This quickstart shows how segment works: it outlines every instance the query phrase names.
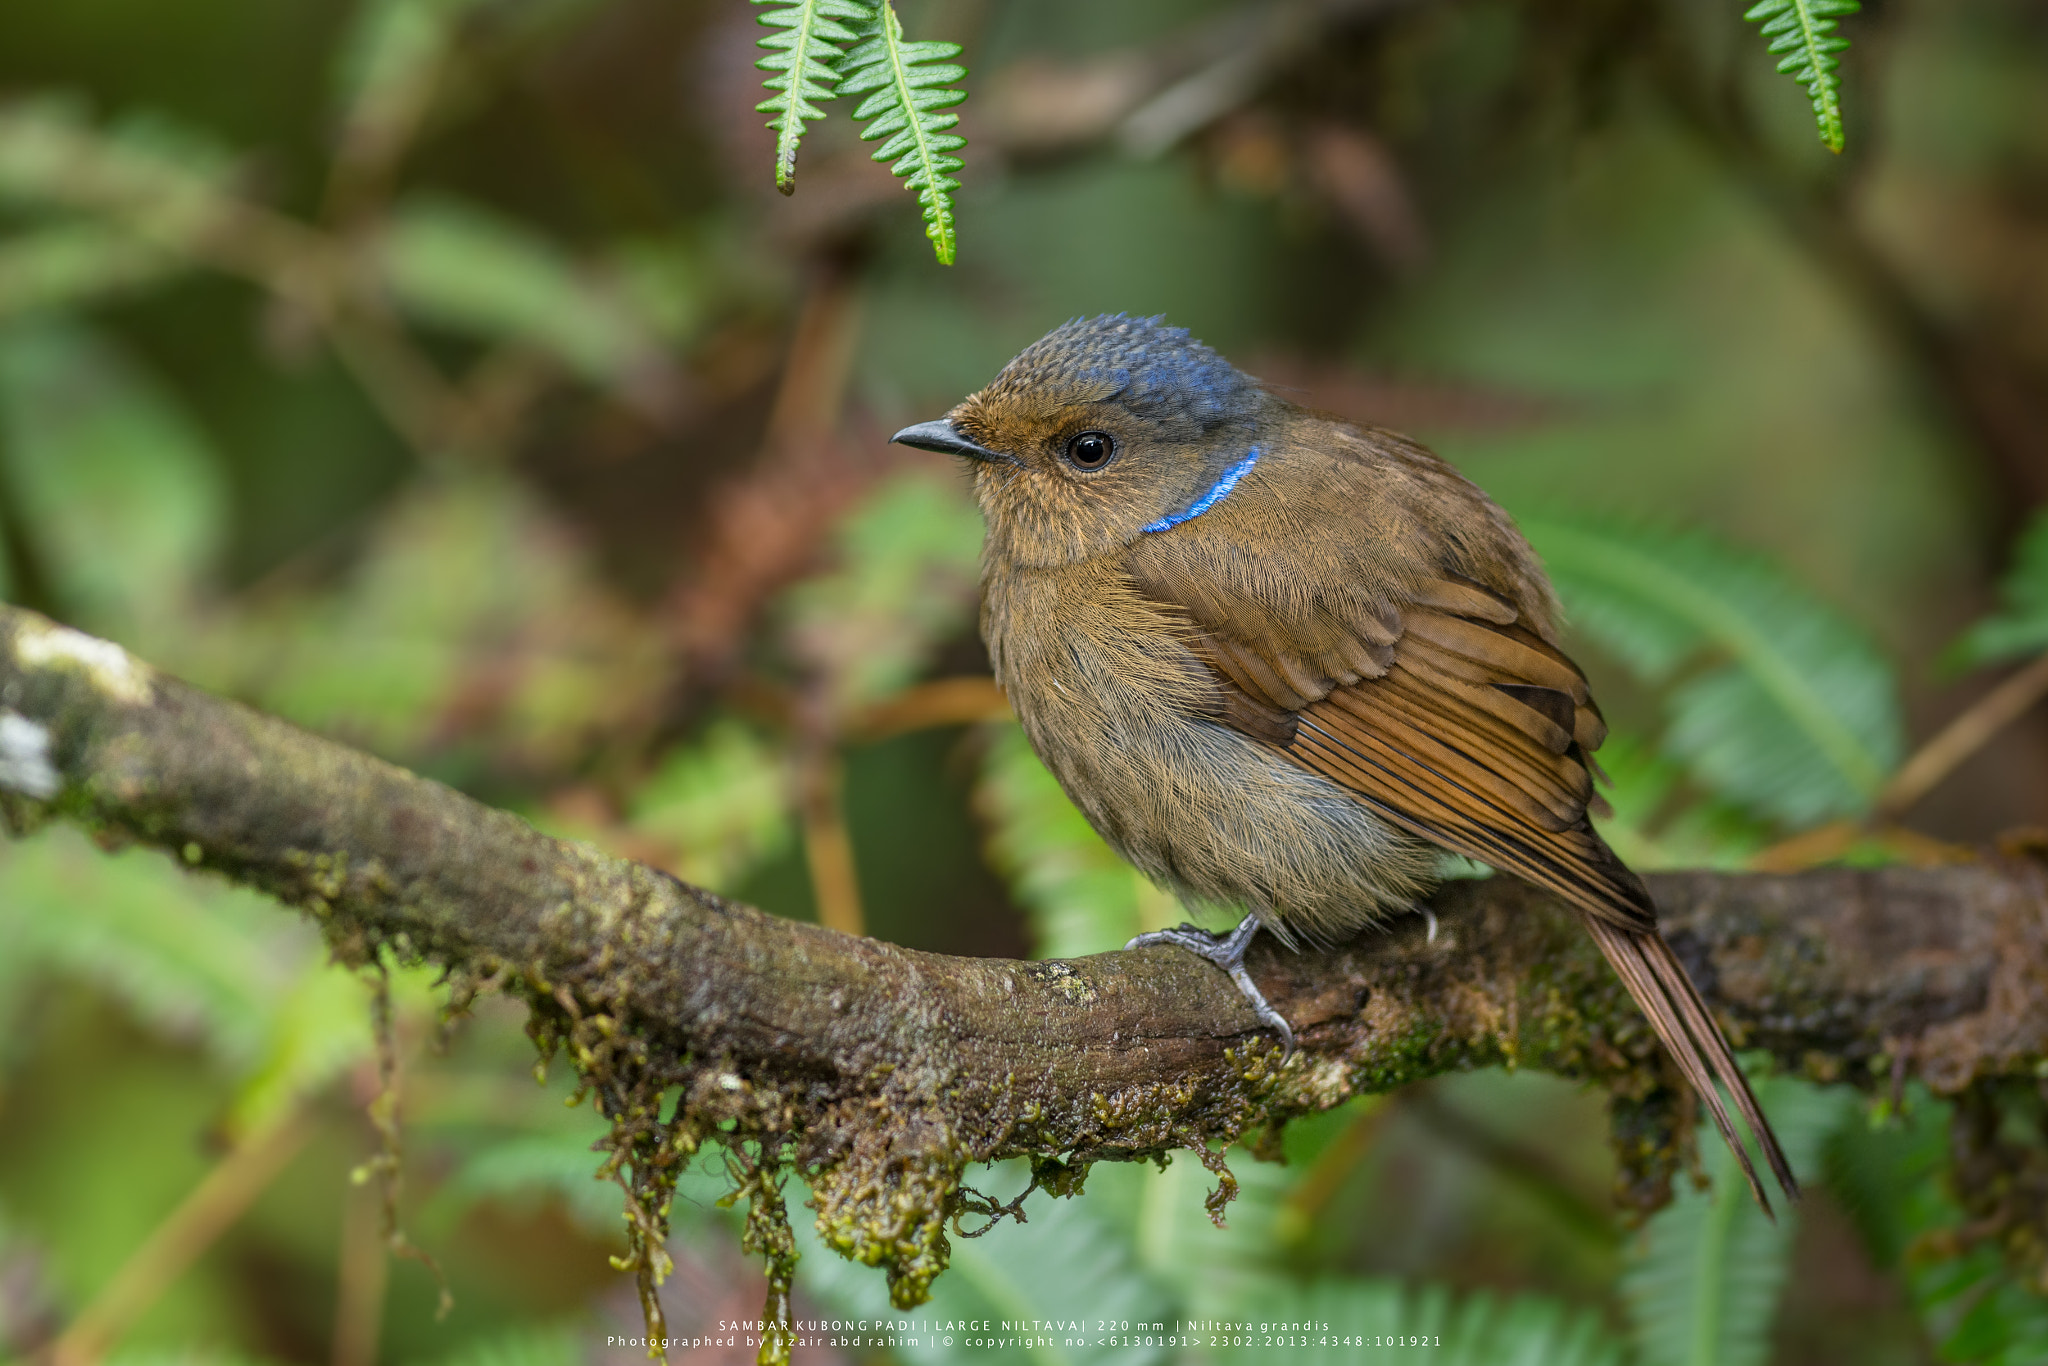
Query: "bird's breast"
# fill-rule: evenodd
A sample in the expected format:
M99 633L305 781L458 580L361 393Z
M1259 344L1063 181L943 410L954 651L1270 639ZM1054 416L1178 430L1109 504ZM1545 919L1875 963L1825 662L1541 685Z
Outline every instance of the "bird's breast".
M1037 754L1102 837L1148 875L1195 900L1250 907L1275 926L1340 936L1413 891L1428 868L1411 840L1388 827L1343 789L1289 761L1281 750L1212 720L1215 681L1183 640L1184 625L1165 607L1142 596L1121 566L1087 562L1045 570L995 566L984 577L983 631L998 676Z
M1114 822L1128 783L1140 782L1200 740L1202 731L1214 728L1202 716L1210 686L1167 608L1144 598L1120 568L1085 561L1074 565L993 573L985 580L983 630L995 670L1037 752L1099 828Z

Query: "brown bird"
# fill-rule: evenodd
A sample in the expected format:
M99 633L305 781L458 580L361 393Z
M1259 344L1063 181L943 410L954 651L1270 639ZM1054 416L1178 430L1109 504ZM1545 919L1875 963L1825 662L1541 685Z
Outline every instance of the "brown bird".
M1287 943L1339 940L1415 904L1446 848L1527 880L1571 904L1717 1122L1765 1210L1770 1205L1714 1082L1725 1086L1789 1198L1799 1191L1780 1146L1719 1029L1658 928L1649 892L1590 826L1597 750L1607 730L1583 674L1558 646L1556 600L1535 554L1507 515L1447 463L1406 438L1303 409L1270 392L1182 330L1120 315L1069 322L1032 345L944 419L904 429L894 441L971 458L986 528L982 629L997 674L1035 750L1101 836L1150 877L1194 902L1245 907L1243 923L1221 938L1188 925L1132 941L1177 943L1222 966L1292 1053L1292 1031L1243 971L1244 950L1262 925Z

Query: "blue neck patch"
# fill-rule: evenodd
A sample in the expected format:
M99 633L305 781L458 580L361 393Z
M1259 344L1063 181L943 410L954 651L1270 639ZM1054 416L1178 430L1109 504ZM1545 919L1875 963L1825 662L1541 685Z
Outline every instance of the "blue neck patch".
M1142 533L1154 533L1166 531L1202 515L1225 499L1258 461L1261 452L1254 446L1243 459L1232 466L1199 498L1182 511L1168 515L1141 528Z

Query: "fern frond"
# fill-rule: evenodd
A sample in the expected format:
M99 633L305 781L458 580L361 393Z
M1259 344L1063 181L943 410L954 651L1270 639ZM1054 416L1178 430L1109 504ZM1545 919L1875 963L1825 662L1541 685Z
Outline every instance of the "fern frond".
M872 8L859 0L799 0L791 5L782 0L753 0L757 3L781 6L758 16L759 24L779 30L758 40L757 45L772 54L756 61L756 68L773 73L762 85L776 94L756 106L756 112L775 114L766 126L777 135L775 177L778 190L787 196L795 189L795 165L805 123L825 117L815 102L834 98L837 92L830 88L842 78L838 65L844 53L839 44L856 41L860 30L874 19Z
M1703 651L1722 655L1728 662L1686 681L1669 696L1671 723L1664 746L1711 789L1755 814L1795 825L1866 811L1905 746L1893 669L1859 629L1772 566L1705 536L1591 520L1522 518L1523 530L1544 557L1575 626L1616 655L1647 683L1661 683Z
M1788 1210L1774 1223L1751 1203L1728 1150L1706 1138L1699 1147L1714 1179L1710 1190L1684 1189L1641 1229L1622 1283L1641 1366L1762 1366L1769 1356L1772 1323L1789 1273L1791 1248L1797 1231L1797 1210ZM1847 1123L1861 1123L1852 1095L1844 1088L1820 1089L1788 1077L1759 1078L1755 1086L1796 1169L1811 1174L1829 1137Z
M1849 40L1834 33L1838 18L1860 11L1859 0L1761 0L1744 14L1748 21L1762 21L1762 35L1768 39L1768 52L1783 55L1777 70L1791 76L1811 94L1820 139L1833 152L1840 153L1844 140L1837 58L1833 55L1848 48Z
M670 752L629 801L631 830L666 844L676 851L673 871L695 885L728 892L749 871L782 849L792 835L785 756L736 721L722 721L713 725L699 742Z
M956 233L951 193L960 186L950 175L965 164L952 153L965 146L965 138L947 131L958 124L958 114L940 113L965 100L967 92L949 87L967 75L967 69L949 62L962 51L958 44L931 41L911 43L904 41L901 25L889 0L879 0L875 17L863 34L865 40L847 54L839 93L869 95L854 112L855 121L873 120L860 135L863 140L886 139L872 156L877 161L899 158L891 169L916 194L938 261L950 265L956 258Z

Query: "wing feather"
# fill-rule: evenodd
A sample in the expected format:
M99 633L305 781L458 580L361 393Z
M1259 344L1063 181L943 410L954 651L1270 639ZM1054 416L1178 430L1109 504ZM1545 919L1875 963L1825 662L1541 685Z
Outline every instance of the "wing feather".
M1456 573L1423 578L1402 596L1395 633L1382 614L1350 641L1333 643L1318 629L1313 647L1291 651L1284 623L1270 618L1240 630L1224 591L1175 595L1178 570L1137 576L1143 591L1188 613L1190 643L1216 674L1218 719L1273 745L1280 754L1350 790L1389 823L1544 888L1572 904L1725 1136L1758 1202L1771 1209L1716 1082L1726 1089L1786 1194L1796 1199L1799 1191L1779 1144L1717 1026L1659 931L1648 890L1592 829L1586 812L1604 807L1593 786L1599 770L1591 755L1607 732L1581 670L1499 591Z

